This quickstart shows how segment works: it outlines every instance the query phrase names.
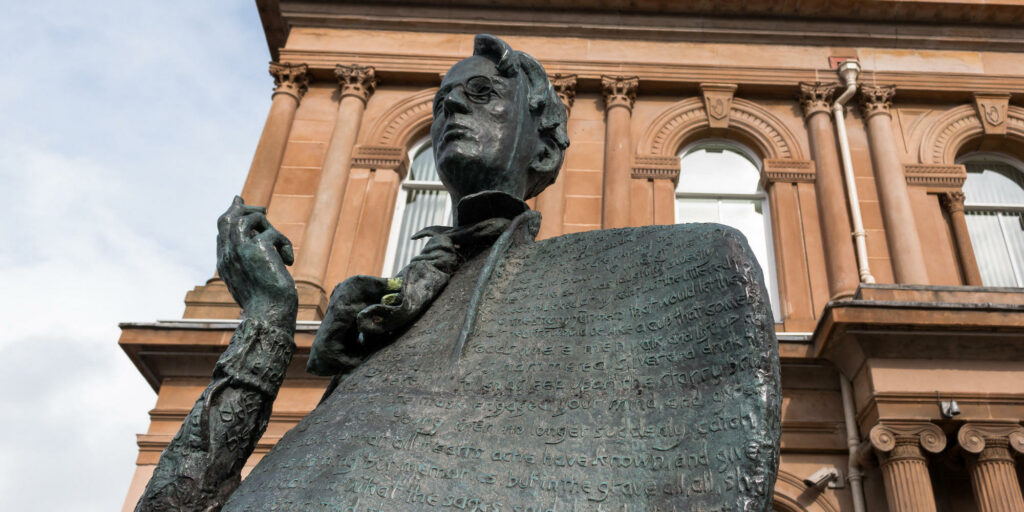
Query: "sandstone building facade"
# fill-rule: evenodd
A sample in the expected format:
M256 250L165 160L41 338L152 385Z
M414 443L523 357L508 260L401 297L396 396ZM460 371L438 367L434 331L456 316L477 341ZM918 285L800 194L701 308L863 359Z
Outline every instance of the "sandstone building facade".
M834 2L708 2L524 0L348 3L257 0L270 51L274 85L266 124L241 193L247 203L269 206L269 219L297 246L294 273L300 293L299 350L251 466L280 436L315 406L327 382L303 372L312 338L333 286L351 274L391 275L420 249L406 238L420 227L447 222L451 210L433 169L428 134L433 96L445 70L472 52L472 34L490 32L542 61L569 112L569 147L559 179L530 204L544 215L541 238L585 230L686 222L724 222L745 232L768 277L780 344L784 398L781 473L774 493L778 511L1024 511L1021 489L1024 447L1024 44L1024 2L883 0L842 5ZM231 337L238 311L223 284L215 278L187 293L182 321L122 324L121 346L158 394L148 431L138 436L138 467L124 506L130 511L168 441L208 380L214 362ZM816 472L828 481L815 487L804 480Z

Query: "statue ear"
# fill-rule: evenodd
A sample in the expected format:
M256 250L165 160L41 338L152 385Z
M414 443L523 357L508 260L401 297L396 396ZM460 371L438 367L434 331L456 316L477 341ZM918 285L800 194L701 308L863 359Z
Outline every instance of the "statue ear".
M528 188L525 200L536 196L555 181L562 164L564 156L564 152L553 137L541 136L538 140L537 146L529 168Z

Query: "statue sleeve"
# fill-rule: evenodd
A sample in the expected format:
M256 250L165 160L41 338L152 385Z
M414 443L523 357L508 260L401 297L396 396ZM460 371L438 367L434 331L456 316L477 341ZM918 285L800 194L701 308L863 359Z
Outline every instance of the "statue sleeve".
M287 331L263 321L249 318L242 321L234 333L228 348L217 361L211 383L201 394L176 435L162 454L153 475L136 507L136 512L189 511L219 511L239 483L241 469L267 427L274 401L294 352L294 327Z

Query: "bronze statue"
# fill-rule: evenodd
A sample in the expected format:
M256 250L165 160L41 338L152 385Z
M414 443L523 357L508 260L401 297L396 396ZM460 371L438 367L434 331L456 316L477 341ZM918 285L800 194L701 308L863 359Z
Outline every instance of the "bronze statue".
M777 467L780 405L777 343L760 269L740 233L715 224L647 227L582 233L534 242L541 218L524 203L555 180L568 144L565 110L538 61L492 36L476 36L474 54L448 71L435 98L431 137L439 173L456 206L454 227L429 227L414 236L431 238L422 252L394 278L352 276L334 289L306 369L334 378L319 406L283 437L240 485L239 470L266 426L271 404L294 349L295 290L284 264L292 262L290 243L267 223L263 210L235 201L219 222L218 270L243 310L243 319L207 388L164 454L136 510L323 510L364 512L389 510L544 511L607 510L769 510Z

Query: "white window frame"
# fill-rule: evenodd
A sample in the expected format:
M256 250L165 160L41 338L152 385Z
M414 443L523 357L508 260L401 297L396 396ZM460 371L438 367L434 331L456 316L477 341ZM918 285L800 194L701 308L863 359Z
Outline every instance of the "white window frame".
M766 243L766 256L769 261L762 265L762 270L768 278L768 290L772 312L777 324L783 323L783 313L780 306L781 299L779 293L776 257L772 229L770 203L767 192L763 189L759 182L757 192L751 193L680 192L678 183L675 192L675 199L760 200L762 208ZM754 167L760 176L763 171L761 159L751 150L742 144L728 139L718 138L704 138L687 145L677 153L680 169L679 183L683 183L683 175L682 162L683 158L693 151L718 146L725 150L730 150L746 158ZM674 205L678 209L678 201Z
M991 204L972 202L969 197L965 197L964 207L965 215L974 212L992 212L996 214L997 222L1004 245L1008 245L1008 235L1002 221L1004 216L1014 216L1019 218L1024 215L1024 205ZM979 151L965 154L954 161L958 164L967 165L973 162L995 162L1004 164L1014 168L1020 173L1024 173L1024 161L1002 153ZM1024 270L1013 257L1009 258L1011 269L1015 279L1017 287L1024 287ZM974 246L972 241L972 250L976 250Z
M444 185L439 181L432 181L405 179L401 182L399 189L389 233L385 260L380 275L387 277L398 273L394 267L398 248L400 244L401 229L409 193L413 190L435 190L446 191ZM431 139L427 136L422 138L412 145L408 152L409 168L408 172L412 172L411 166L415 158L425 146L430 146ZM451 218L452 205L450 199L446 203L444 217Z

